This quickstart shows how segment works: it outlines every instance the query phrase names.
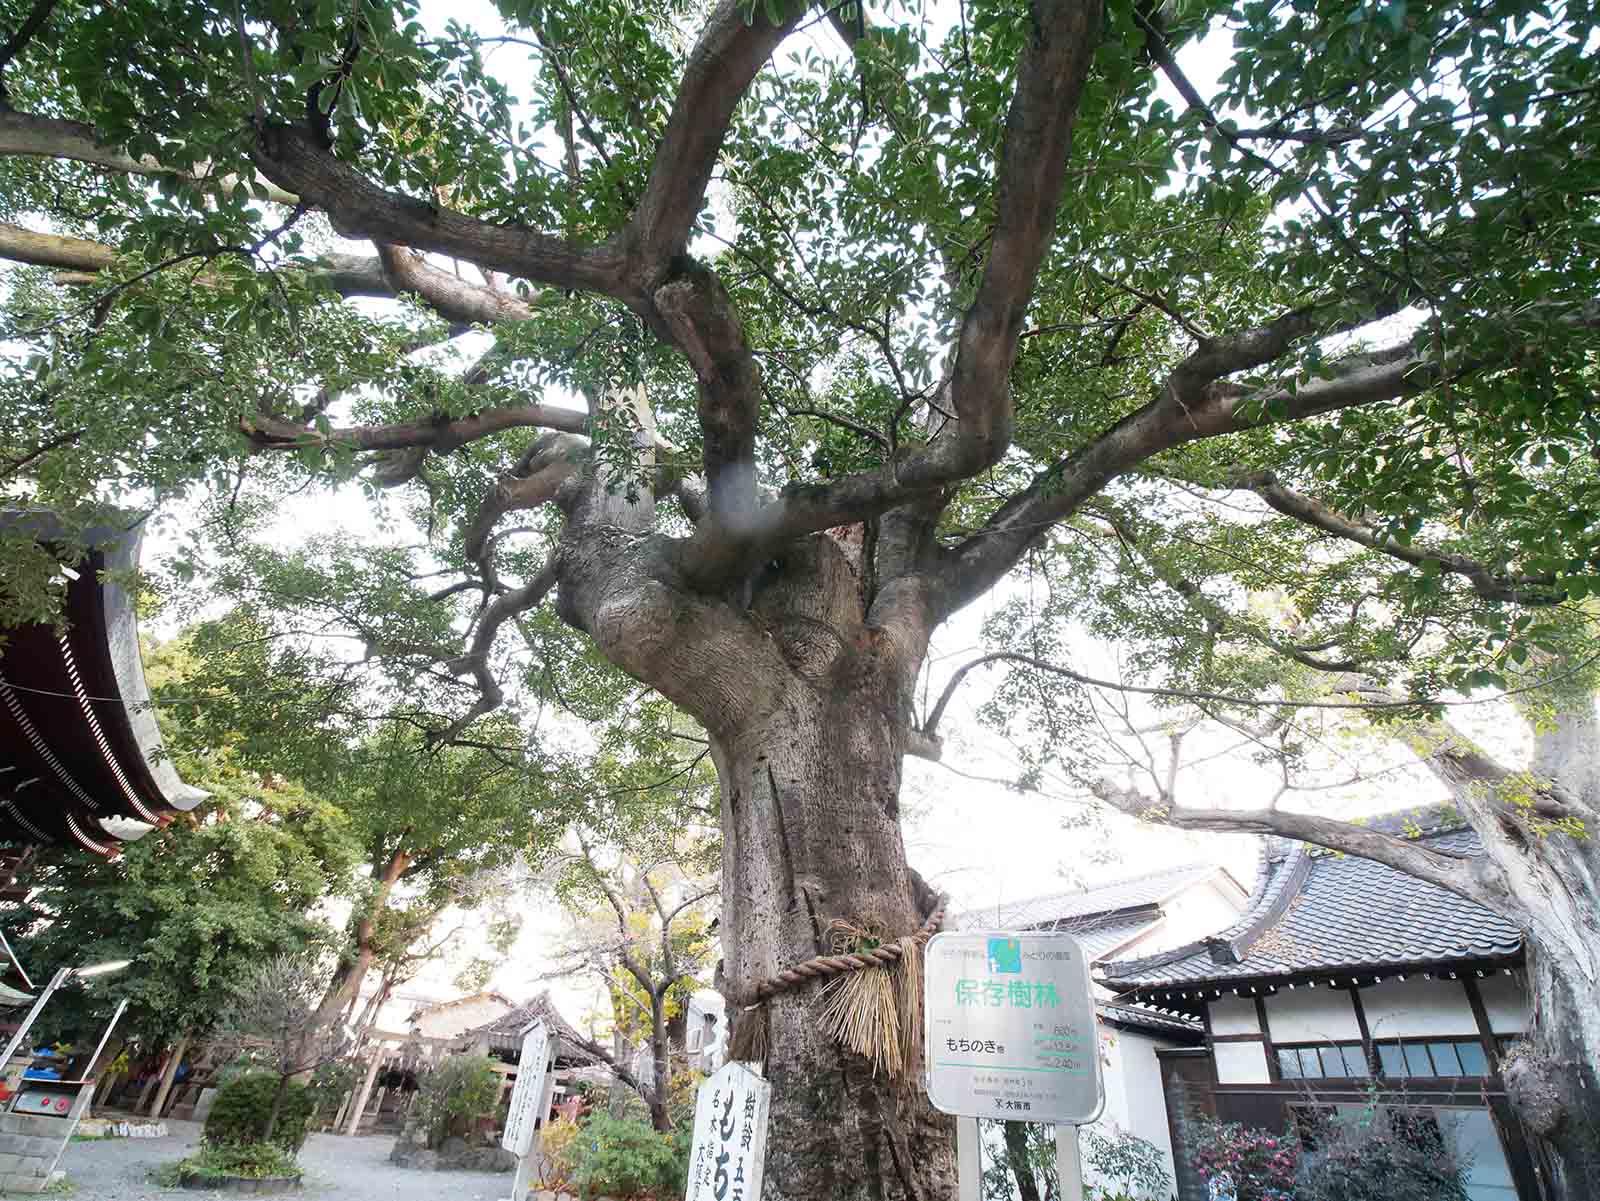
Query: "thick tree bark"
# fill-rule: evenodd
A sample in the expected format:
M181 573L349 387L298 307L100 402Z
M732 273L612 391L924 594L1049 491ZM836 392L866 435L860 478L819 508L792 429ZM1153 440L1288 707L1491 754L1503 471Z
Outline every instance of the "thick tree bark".
M1588 915L1589 941L1580 962L1573 963L1534 947L1530 953L1529 976L1534 1018L1527 1038L1513 1047L1502 1064L1502 1075L1515 1110L1527 1128L1542 1144L1541 1166L1554 1201L1585 1201L1600 1195L1600 1043L1600 991L1594 984L1599 933L1592 909Z
M667 542L649 535L652 498L628 499L592 484L567 501L568 520L559 557L559 608L566 621L589 632L606 658L662 692L699 720L709 734L721 788L724 988L732 1000L747 996L758 981L828 948L828 927L836 919L880 927L887 937L914 933L931 907L932 897L908 866L897 809L913 687L931 623L926 583L910 573L871 590L871 564L826 534L800 538L769 558L755 576L725 596L709 596L686 587ZM815 985L770 999L767 1075L773 1086L763 1201L909 1201L955 1195L954 1126L927 1105L919 1061L891 1081L823 1035L814 1018Z
M782 968L829 949L827 929L834 918L878 927L891 937L915 932L923 919L897 820L901 757L897 706L865 663L852 653L829 685L793 687L781 708L756 724L713 740L722 785L724 970L735 995ZM815 986L780 994L769 1002L770 1040L767 1073L773 1088L764 1196L775 1199L933 1198L954 1196L953 1127L931 1109L922 1090L920 1061L894 1081L874 1074L868 1063L832 1042L816 1025Z

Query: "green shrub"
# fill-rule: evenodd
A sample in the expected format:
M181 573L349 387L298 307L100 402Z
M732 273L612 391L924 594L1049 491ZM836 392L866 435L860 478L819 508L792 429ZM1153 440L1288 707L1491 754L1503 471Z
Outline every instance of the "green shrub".
M578 1122L564 1118L559 1118L542 1127L540 1143L542 1152L540 1189L559 1193L570 1193L576 1166L575 1160L581 1129Z
M274 1098L279 1086L279 1077L269 1073L255 1072L238 1076L220 1090L205 1123L204 1141L210 1145L244 1147L264 1142ZM292 1156L304 1144L312 1103L304 1086L291 1081L285 1094L271 1142Z
M435 1067L423 1080L416 1099L416 1116L426 1134L428 1148L439 1149L450 1136L467 1136L479 1119L495 1115L502 1087L502 1077L494 1068L494 1061L486 1057L452 1056Z
M572 1165L572 1178L582 1197L653 1197L663 1201L684 1195L692 1138L688 1127L664 1134L639 1120L614 1118L603 1112L595 1112L584 1119L568 1150Z
M1305 1154L1301 1181L1296 1193L1297 1201L1468 1201L1463 1171L1447 1147L1433 1118L1371 1104L1359 1113L1330 1114L1314 1125L1315 1151Z
M186 1177L208 1182L230 1177L256 1179L299 1175L300 1171L293 1156L274 1143L258 1143L244 1145L203 1143L196 1153L162 1170L159 1176L163 1183L177 1184Z
M1093 1128L1083 1131L1084 1165L1111 1184L1098 1186L1093 1190L1095 1201L1164 1201L1171 1196L1173 1183L1166 1170L1163 1153L1155 1145L1128 1132L1116 1130L1108 1137Z

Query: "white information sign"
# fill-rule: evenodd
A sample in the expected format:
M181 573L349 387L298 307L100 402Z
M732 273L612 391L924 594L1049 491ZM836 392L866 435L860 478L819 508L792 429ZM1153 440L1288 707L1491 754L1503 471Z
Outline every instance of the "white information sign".
M525 1028L518 1063L518 1073L510 1099L508 1116L502 1138L502 1147L520 1157L526 1156L531 1148L536 1124L540 1116L538 1110L545 1093L544 1085L549 1053L549 1040L547 1028L541 1019Z
M768 1082L738 1062L728 1063L698 1088L686 1201L760 1201L771 1087Z
M936 1109L960 1116L1075 1125L1091 1122L1101 1109L1102 1088L1095 1016L1087 963L1077 941L1068 934L1022 932L954 932L936 934L926 945L927 1094Z

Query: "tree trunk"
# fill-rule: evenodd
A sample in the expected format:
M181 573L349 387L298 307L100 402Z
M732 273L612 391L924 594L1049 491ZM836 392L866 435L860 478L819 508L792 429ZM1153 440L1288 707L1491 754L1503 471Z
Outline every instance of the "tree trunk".
M355 953L353 958L341 964L318 1010L319 1025L324 1026L331 1022L358 994L365 975L377 958L376 937L377 919L386 906L394 886L411 862L410 852L395 850L377 873L377 889L370 905L355 926Z
M901 760L894 733L898 714L869 689L842 690L793 688L786 704L760 726L712 740L722 786L724 971L736 997L767 975L831 949L828 926L836 919L878 927L890 938L913 933L923 922L925 898L908 867L897 813ZM828 1197L832 1201L955 1196L954 1130L951 1121L932 1110L922 1089L920 1059L892 1081L821 1033L814 1018L815 985L779 994L768 1003L770 1023L767 1075L773 1087L764 1194L769 1201Z
M1583 971L1571 972L1551 956L1534 953L1530 967L1530 984L1534 999L1534 1025L1528 1037L1512 1047L1502 1063L1502 1075L1513 1106L1526 1127L1542 1142L1540 1164L1552 1201L1587 1201L1600 1195L1600 1072L1600 993ZM1595 957L1592 949L1587 966L1593 968Z
M263 1143L272 1141L287 1096L291 1081L291 1077L287 1075L281 1075L273 1098L263 1136Z
M1531 1019L1527 1035L1515 1045L1501 1067L1509 1098L1523 1124L1543 1143L1542 1165L1553 1201L1585 1201L1600 1196L1600 846L1595 841L1600 832L1600 727L1592 695L1557 697L1557 704L1523 710L1534 735L1530 770L1518 772L1501 765L1456 728L1443 721L1397 723L1395 730L1449 790L1455 804L1479 834L1486 856L1477 874L1484 895L1474 898L1520 927L1526 948Z
M161 1075L159 1087L146 1115L158 1119L170 1093L183 1055L191 1038L191 1031L185 1031L174 1046Z
M708 733L721 791L724 989L735 1004L761 980L830 948L829 924L842 919L898 938L919 930L933 898L908 866L899 821L899 793L913 689L937 613L932 584L913 565L933 530L882 520L871 551L863 528L800 539L755 565L747 578L722 595L696 592L685 583L675 545L647 533L652 499L632 486L607 491L603 472L570 501L559 557L558 610L567 622L589 633L607 660L652 686L698 720ZM772 1086L763 1201L931 1201L956 1195L954 1122L931 1109L922 1087L920 1056L892 1081L821 1032L813 1012L818 986L812 984L769 999L766 1075Z
M1003 1124L1003 1135L1008 1165L1017 1183L1020 1201L1040 1201L1040 1192L1033 1168L1028 1145L1026 1123L1006 1120Z
M647 1101L653 1127L659 1132L670 1132L674 1127L666 1103L669 1092L671 1063L665 1012L665 998L663 994L652 995L652 1021L650 1042L653 1062L654 1080Z

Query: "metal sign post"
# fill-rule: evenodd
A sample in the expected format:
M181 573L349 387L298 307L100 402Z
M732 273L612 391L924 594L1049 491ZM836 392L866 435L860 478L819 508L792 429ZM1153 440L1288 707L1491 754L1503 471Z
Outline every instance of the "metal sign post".
M1051 1123L1056 1127L1057 1165L1062 1197L1077 1198L1082 1192L1077 1127L1096 1120L1104 1104L1093 999L1087 962L1076 940L1067 934L1023 932L938 933L927 943L925 972L926 1086L933 1107L958 1117L958 1161L961 1201L978 1201L982 1167L978 1118Z
M546 1098L545 1080L549 1066L550 1038L542 1018L525 1027L518 1062L518 1073L510 1101L507 1121L502 1137L502 1147L519 1157L512 1187L511 1201L524 1201L529 1188L532 1160L535 1154L534 1137L536 1126L543 1115L539 1110L540 1102Z

